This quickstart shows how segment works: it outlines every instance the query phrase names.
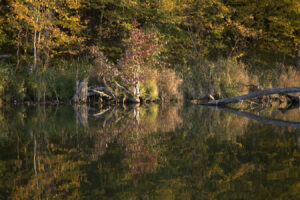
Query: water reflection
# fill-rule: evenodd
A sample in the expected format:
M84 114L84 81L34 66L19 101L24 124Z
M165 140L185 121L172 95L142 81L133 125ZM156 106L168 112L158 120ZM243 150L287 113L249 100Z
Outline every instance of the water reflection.
M78 106L63 106L3 107L0 112L0 199L278 199L296 199L299 195L299 156L299 129L264 124L238 115L195 105L158 105L154 104L140 107L133 106L93 108L82 105ZM281 114L287 119L292 117ZM287 112L292 114L295 118L295 112Z
M232 113L236 115L252 119L265 124L269 124L277 126L283 126L296 128L300 128L300 122L283 120L275 119L270 118L261 116L248 112L237 109L226 107L209 107L209 108L223 111L228 113ZM281 113L282 118L286 118L286 116L288 117L292 115L283 115ZM297 117L295 118L292 114L293 119L297 119ZM289 112L289 114L293 113L291 112ZM300 119L299 117L298 119Z

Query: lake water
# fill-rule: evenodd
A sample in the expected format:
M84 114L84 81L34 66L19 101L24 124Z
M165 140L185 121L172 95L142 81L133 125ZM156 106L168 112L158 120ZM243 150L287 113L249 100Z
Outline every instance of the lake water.
M81 106L73 107L69 105L49 106L4 106L0 108L0 199L28 200L35 199L162 199L257 199L300 199L300 110L296 108L291 110L271 110L244 112L233 109L217 109L194 105L159 105L153 104L139 107L128 106L96 108Z

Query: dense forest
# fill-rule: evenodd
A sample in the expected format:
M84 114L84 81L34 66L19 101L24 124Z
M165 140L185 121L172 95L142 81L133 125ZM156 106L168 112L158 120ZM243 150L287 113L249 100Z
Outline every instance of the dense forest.
M296 0L208 0L75 0L0 0L0 98L2 102L69 100L74 96L76 85L84 79L89 86L106 86L106 91L99 95L116 100L122 96L140 97L150 100L167 100L184 98L195 99L208 94L224 97L243 92L246 86L252 85L267 88L278 86L283 87L300 85L300 13L300 2Z

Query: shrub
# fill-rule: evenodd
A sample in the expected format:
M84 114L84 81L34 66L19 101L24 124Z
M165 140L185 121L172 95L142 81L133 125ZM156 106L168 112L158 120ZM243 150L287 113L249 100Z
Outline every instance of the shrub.
M5 67L0 68L0 98L6 101L17 100L23 100L25 97L26 90L25 85L24 87L25 81L24 76L20 74L16 74L14 70L13 71L13 66L5 65L3 66Z
M156 69L148 68L144 68L142 71L142 77L140 87L140 96L145 99L148 100L155 100L159 98L159 91L157 84L158 72Z
M116 82L128 90L132 96L151 100L155 100L159 97L164 100L180 99L179 87L182 81L173 70L168 69L164 69L160 71L156 68L163 68L164 64L159 57L162 48L158 41L158 35L154 32L147 32L141 29L138 29L136 21L130 31L129 36L124 42L126 48L123 55L116 65L111 63L99 49L99 48L93 45L90 49L91 54L93 57L95 66L90 76L90 83L95 84L100 84L109 85L110 82ZM107 84L104 84L104 79Z
M154 100L158 99L158 88L155 80L151 80L143 82L140 85L140 95L143 99L150 100Z

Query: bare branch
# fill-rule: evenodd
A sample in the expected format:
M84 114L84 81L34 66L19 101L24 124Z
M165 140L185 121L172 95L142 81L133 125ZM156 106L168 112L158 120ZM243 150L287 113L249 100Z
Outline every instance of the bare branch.
M233 97L217 100L212 101L207 103L200 103L203 105L223 105L231 103L236 103L244 101L242 100L252 99L258 97L274 94L278 94L295 93L300 92L300 87L290 87L288 88L276 88L263 90L251 93L244 95Z

